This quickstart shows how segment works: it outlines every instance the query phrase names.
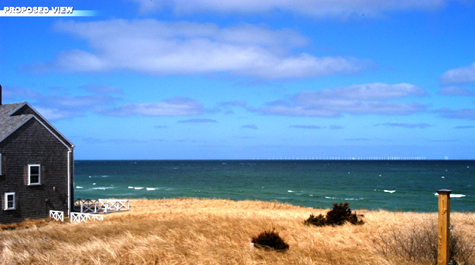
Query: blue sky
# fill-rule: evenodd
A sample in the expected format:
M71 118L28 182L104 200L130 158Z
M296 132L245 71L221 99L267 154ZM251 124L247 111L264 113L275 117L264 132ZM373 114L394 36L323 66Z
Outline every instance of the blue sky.
M206 0L163 0L39 1L3 0L3 6L72 6L76 10L94 10L97 15L84 17L0 17L0 83L3 87L3 103L27 101L78 147L74 150L76 159L278 159L423 157L430 159L475 159L475 3L471 1L425 0L304 0L228 1Z

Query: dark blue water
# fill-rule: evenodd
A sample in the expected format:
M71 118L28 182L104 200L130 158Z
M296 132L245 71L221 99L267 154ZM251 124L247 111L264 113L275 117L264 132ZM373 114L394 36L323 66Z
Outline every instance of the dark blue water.
M83 199L128 198L148 198L152 199L184 197L211 198L219 198L237 200L251 200L276 201L314 208L330 208L334 202L349 202L352 209L380 209L404 211L434 212L438 210L436 191L440 189L452 189L451 207L452 211L475 211L475 161L428 161L374 161L280 160L223 160L173 161L169 160L153 161L144 161L75 161L75 197Z

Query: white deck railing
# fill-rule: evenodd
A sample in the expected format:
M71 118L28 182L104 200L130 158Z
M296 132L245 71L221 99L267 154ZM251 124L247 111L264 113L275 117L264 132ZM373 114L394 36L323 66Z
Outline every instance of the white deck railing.
M53 218L57 221L64 221L64 213L65 212L61 211L50 210L49 216L52 218Z
M71 212L70 217L70 222L76 222L80 223L81 222L85 222L91 220L101 220L101 222L104 218L104 215L100 215L96 214L85 213Z
M85 200L77 199L74 204L76 212L78 210L82 213L87 212L91 212L96 213L99 205L97 200L93 200L87 199Z
M95 200L82 200L78 199L75 203L75 207L80 208L76 210L78 210L82 213L104 213L115 212L119 211L130 210L130 204L129 200L101 200L103 199Z
M99 199L99 203L102 204L105 213L112 211L119 211L130 210L130 204L129 200L103 200Z

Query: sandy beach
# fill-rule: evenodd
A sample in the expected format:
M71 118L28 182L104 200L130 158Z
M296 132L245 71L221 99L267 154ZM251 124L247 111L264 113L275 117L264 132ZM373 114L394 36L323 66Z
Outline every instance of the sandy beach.
M430 258L393 253L401 240L409 244L421 234L425 237L426 231L433 231L432 227L437 224L437 213L423 213L356 210L358 214L364 215L365 224L319 227L304 225L304 221L311 215L325 214L328 209L315 209L274 202L248 201L237 201L214 199L179 198L175 199L151 200L142 199L130 200L131 211L107 214L103 221L90 221L86 223L50 222L43 226L37 224L27 228L0 231L0 247L2 264L216 264L395 264L434 264ZM459 244L466 248L462 254L475 256L472 242L475 242L475 213L452 212L451 217L454 235L458 236ZM275 230L290 247L286 252L267 251L250 247L251 238L264 231ZM465 264L474 264L466 261Z

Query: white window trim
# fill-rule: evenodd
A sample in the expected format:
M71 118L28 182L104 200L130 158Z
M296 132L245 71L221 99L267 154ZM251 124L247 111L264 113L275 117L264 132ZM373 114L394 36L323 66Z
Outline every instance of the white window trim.
M16 197L15 192L7 192L6 194L5 192L4 199L4 210L15 210L16 208ZM13 207L8 207L8 198L9 196L13 196Z
M41 175L41 165L39 164L29 164L28 167L28 185L32 186L35 185L41 185L41 180L42 182ZM36 166L40 168L39 169L38 174L39 174L38 178L38 182L32 183L31 180L31 168Z

